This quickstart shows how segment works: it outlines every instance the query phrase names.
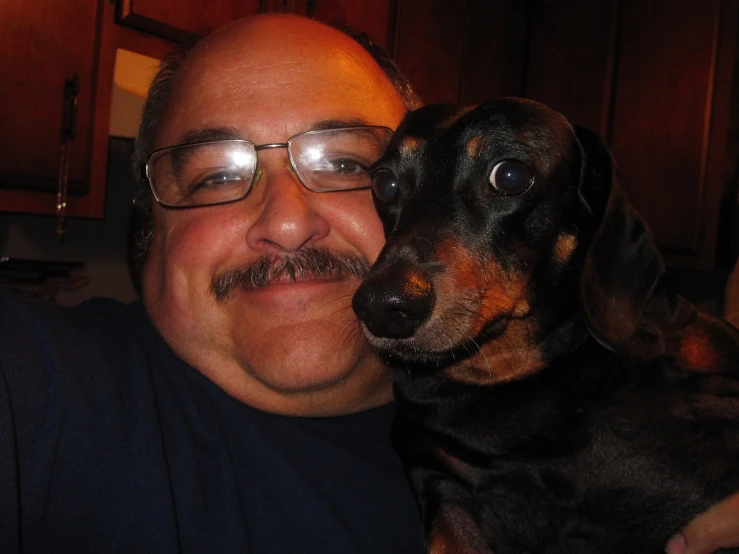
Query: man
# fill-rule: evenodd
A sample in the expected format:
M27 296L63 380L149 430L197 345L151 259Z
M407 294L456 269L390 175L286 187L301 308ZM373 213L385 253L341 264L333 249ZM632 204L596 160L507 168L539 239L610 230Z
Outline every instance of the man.
M346 36L320 24L291 16L264 16L230 25L201 42L176 69L161 77L143 123L139 161L144 161L156 200L151 201L152 228L143 269L143 307L94 302L70 312L13 298L0 298L0 483L0 532L6 552L347 552L409 553L421 551L420 526L414 502L388 441L392 410L389 372L357 332L349 302L362 274L382 249L382 231L361 171L381 149L409 105L366 51ZM697 521L674 546L692 553L739 541L735 507L726 504L704 522Z
M282 147L259 151L260 174L246 200L205 209L173 210L154 206L154 236L143 272L143 300L156 328L180 357L199 370L234 397L260 410L293 415L325 415L360 411L390 402L389 373L355 333L349 301L358 280L357 274L338 279L312 278L273 282L247 293L237 287L222 301L213 301L212 282L260 256L276 258L319 247L370 263L383 245L382 230L368 191L316 194L297 183ZM198 46L172 80L170 97L154 137L154 148L217 138L246 138L256 144L283 143L293 136L320 128L378 125L394 128L407 110L386 77L365 53L346 36L338 46L309 33L296 19L266 19L259 25L234 25ZM280 33L287 21L296 28ZM303 62L311 48L316 58ZM245 325L245 314L253 321L258 325Z

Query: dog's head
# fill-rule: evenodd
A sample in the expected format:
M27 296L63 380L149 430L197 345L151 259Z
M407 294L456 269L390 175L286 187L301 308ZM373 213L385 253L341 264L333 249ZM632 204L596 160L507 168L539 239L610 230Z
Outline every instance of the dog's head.
M615 166L606 147L595 133L572 125L561 114L532 101L504 97L467 110L448 105L430 105L410 113L401 124L385 156L373 168L373 195L388 241L371 272L354 297L353 306L372 345L390 356L412 362L450 366L453 378L483 383L510 379L536 370L559 352L569 349L588 331L609 349L620 350L630 342L662 270L662 262L646 225L626 201Z

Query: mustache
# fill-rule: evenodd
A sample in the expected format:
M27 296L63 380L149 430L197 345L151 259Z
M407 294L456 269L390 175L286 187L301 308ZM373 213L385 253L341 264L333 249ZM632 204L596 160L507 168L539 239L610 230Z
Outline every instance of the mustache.
M278 280L286 279L293 282L306 278L314 278L327 277L331 278L354 277L363 278L369 272L370 264L366 258L356 253L345 251L332 251L325 247L309 247L290 254L264 254L245 265L230 269L214 277L211 290L219 302L225 301L237 289L246 291L258 289Z

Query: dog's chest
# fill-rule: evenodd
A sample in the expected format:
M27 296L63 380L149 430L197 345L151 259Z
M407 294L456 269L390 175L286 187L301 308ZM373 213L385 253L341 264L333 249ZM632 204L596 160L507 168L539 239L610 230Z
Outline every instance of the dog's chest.
M597 370L585 377L579 372L563 370L556 378L537 378L486 389L452 384L408 383L399 385L399 406L396 440L423 505L440 496L443 503L463 498L496 554L511 552L657 552L672 533L724 491L739 489L739 482L716 485L720 471L703 471L706 466L738 467L739 440L733 454L727 452L725 438L719 433L712 440L692 418L689 398L681 389L655 386L653 375L635 379ZM738 422L726 421L726 425L739 431Z

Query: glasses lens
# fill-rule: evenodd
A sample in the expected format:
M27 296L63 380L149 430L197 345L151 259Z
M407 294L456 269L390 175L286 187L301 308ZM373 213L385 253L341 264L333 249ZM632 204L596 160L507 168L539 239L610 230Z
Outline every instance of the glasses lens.
M149 178L158 201L165 206L174 207L188 207L217 204L238 200L246 195L251 185L256 165L256 154L252 143L240 140L224 140L169 148L153 154L148 164Z
M368 170L384 153L392 135L391 129L379 127L357 127L351 128L305 132L290 139L290 155L295 170L302 182L311 190L318 192L359 189L372 186Z

